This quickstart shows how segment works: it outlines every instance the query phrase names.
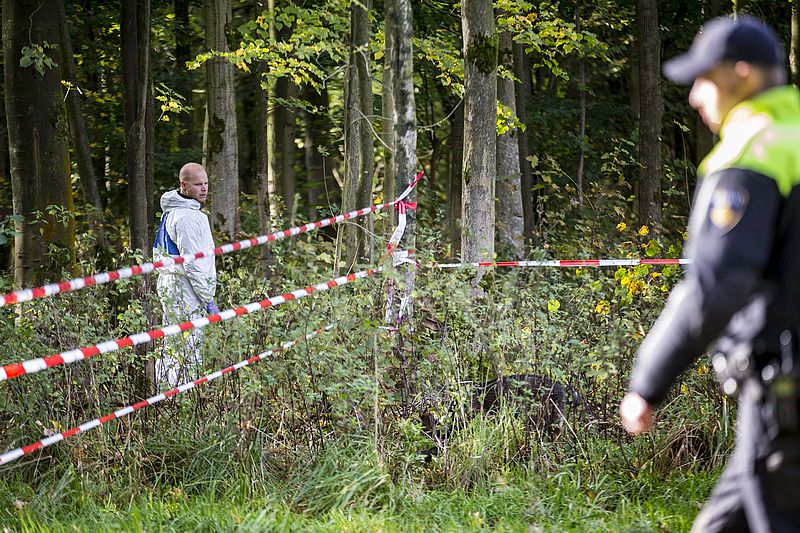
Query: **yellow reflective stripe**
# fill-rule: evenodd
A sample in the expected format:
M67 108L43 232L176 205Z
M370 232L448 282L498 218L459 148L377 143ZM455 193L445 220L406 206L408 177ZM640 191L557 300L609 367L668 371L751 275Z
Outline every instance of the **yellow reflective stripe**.
M755 97L736 106L727 116L721 132L721 140L699 166L698 171L702 177L726 168L738 168L757 172L775 180L782 195L787 196L795 185L800 184L800 116L800 92L793 86L783 86L760 93Z

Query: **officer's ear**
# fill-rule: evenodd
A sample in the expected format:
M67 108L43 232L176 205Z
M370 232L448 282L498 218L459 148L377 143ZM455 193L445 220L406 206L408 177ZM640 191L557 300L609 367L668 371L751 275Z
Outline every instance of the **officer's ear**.
M745 61L737 61L734 65L734 71L736 75L742 78L747 78L751 76L753 72L753 66L749 63Z

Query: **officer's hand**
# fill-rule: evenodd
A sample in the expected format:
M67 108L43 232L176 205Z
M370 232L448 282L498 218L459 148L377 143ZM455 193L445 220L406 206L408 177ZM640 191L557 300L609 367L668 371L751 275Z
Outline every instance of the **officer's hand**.
M646 400L636 393L630 392L622 399L620 406L620 414L622 423L627 432L636 435L651 430L654 424L654 419L651 406Z
M209 314L216 314L220 312L220 311L216 303L213 300L207 304L206 307L206 312Z

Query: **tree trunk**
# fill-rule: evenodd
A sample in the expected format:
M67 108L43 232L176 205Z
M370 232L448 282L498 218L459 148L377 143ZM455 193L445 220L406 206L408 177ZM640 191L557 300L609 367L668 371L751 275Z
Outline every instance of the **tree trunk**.
M296 156L296 150L295 137L297 128L296 123L296 114L290 105L283 105L283 119L281 123L281 176L282 190L285 208L285 220L289 226L294 224L296 213L295 199L296 183L296 175L294 167ZM286 83L284 99L290 102L297 97L297 85L291 80L286 77Z
M737 20L740 14L746 11L747 6L748 2L747 0L733 0L733 16L734 20Z
M314 220L319 219L318 207L322 205L330 205L339 201L339 187L331 177L331 171L333 164L327 154L329 150L328 132L330 131L330 125L326 111L329 107L329 100L327 90L323 88L319 92L315 89L308 87L305 91L304 99L308 101L313 108L320 110L318 113L304 112L305 140L304 147L308 184L309 219Z
M516 128L512 126L504 133L497 136L496 147L497 153L496 158L497 180L496 191L498 208L496 212L497 245L502 251L501 256L519 259L524 256L524 223L520 180L521 176L520 170L519 147ZM514 81L508 78L497 78L497 97L499 102L513 110L516 108ZM499 54L500 60L509 72L513 72L513 54L511 37L508 32L502 32L499 38Z
M131 250L146 258L151 256L155 215L153 208L153 126L152 94L150 88L150 25L151 7L150 0L123 0L121 6L121 22L124 114L128 187L128 201ZM141 397L149 392L148 383L153 383L154 373L153 361L148 361L143 372L137 362L132 360L128 369L133 390ZM140 294L133 297L144 302L144 310L150 324L156 321L155 313L147 297L151 292L150 280L146 278ZM149 343L136 348L138 356L144 355L149 349Z
M790 49L789 59L791 76L791 81L795 86L800 87L800 0L792 0L791 9L791 26Z
M393 199L396 188L396 168L394 155L396 148L395 125L393 115L395 111L394 90L394 75L397 67L392 64L396 55L396 30L389 31L390 25L396 23L389 18L397 15L390 13L392 6L386 4L385 15L385 48L382 84L382 136L384 155L384 202ZM397 223L397 212L393 209L388 212L388 231L390 235Z
M464 131L464 108L462 99L457 105L451 117L450 153L447 216L449 229L448 233L454 256L458 256L461 250L462 214L462 182Z
M521 175L521 192L523 211L524 233L525 240L529 243L535 243L535 214L532 167L529 160L530 152L528 144L527 130L518 130L517 135L519 147L519 156ZM515 86L516 115L521 123L528 126L527 106L532 94L531 74L526 53L522 44L514 43L514 67L515 77L520 81Z
M0 203L0 220L5 220L6 217L13 214L9 153L8 130L6 116L5 105L0 105L0 189L3 199ZM0 246L0 270L5 270L10 272L13 267L12 263L14 240L12 239ZM5 102L5 88L3 83L0 83L0 102ZM2 56L0 56L0 73L4 69L3 65L4 61Z
M464 141L462 238L462 260L468 262L492 260L494 256L496 156L496 100L497 40L492 2L488 0L464 0L462 4L462 23L464 48L465 82L464 110L465 116Z
M70 133L74 152L76 157L81 188L83 192L85 202L91 205L93 209L88 216L90 226L96 233L96 240L98 247L102 250L107 250L108 242L106 238L103 218L104 210L97 183L88 134L81 107L80 95L78 91L75 71L74 56L64 6L64 0L59 0L58 5L58 18L61 56L60 61L62 79L72 85L67 89L66 102Z
M270 214L270 202L267 182L269 162L269 153L267 139L268 90L266 81L263 77L268 68L265 62L259 62L254 74L258 80L258 86L255 97L257 102L257 111L254 142L256 151L255 170L256 174L257 206L259 221L259 233L265 235L272 232L272 226ZM272 259L270 246L260 246L260 257L266 274L271 273ZM257 0L257 6L260 10L263 5L261 1Z
M186 69L186 64L192 57L191 43L192 37L189 13L190 0L174 0L173 4L175 16L174 24L175 46L175 62L174 73L177 79L175 91L183 97L188 106L192 103L192 88L190 72ZM179 145L182 150L191 150L194 145L194 137L193 118L190 112L178 113L179 131Z
M584 207L584 174L585 154L586 120L586 84L585 59L582 53L578 60L579 108L579 130L578 134L579 148L578 162L576 173L576 180L578 192L578 201L579 211L582 212ZM575 23L577 32L581 32L581 16L580 12L581 2L577 0L575 7Z
M661 137L662 101L660 78L660 42L656 0L637 0L639 71L639 123L640 127L639 152L641 167L638 196L639 200L639 223L648 225L661 223Z
M395 183L394 197L399 196L415 178L417 141L413 71L413 52L412 43L413 35L411 0L396 0L386 5L386 26L387 40L392 42L389 69L391 73L394 108L391 117L394 128L395 149L394 156ZM412 315L412 293L415 283L416 267L403 263L401 267L403 274L403 285L386 308L391 311L390 321L395 326ZM406 209L406 228L397 246L397 250L404 251L415 249L416 213L414 209ZM404 201L413 202L417 199L415 190Z
M61 268L71 270L74 263L74 228L72 191L69 174L67 119L62 101L60 74L56 65L58 52L52 49L45 49L45 53L53 60L53 66L37 62L27 67L21 67L22 48L34 44L57 43L59 39L58 17L45 16L44 13L57 13L59 0L4 0L2 4L5 94L14 214L25 218L15 226L18 234L15 238L15 284L19 287L37 283L50 276L59 277ZM42 222L36 222L36 212L45 213L51 204L65 210L60 216L44 215ZM47 254L51 245L58 248L58 254Z
M276 81L269 79L267 83L266 143L267 149L267 196L269 203L270 225L277 228L280 212L277 198L281 195L277 164L278 159L277 136L276 107L274 103L276 99ZM266 0L268 13L270 42L275 42L277 38L277 33L274 22L275 7L274 0Z
M226 58L212 57L207 62L206 78L207 109L204 142L205 167L210 180L212 227L225 233L232 239L239 231L238 200L239 192L238 173L238 138L235 100L234 67ZM232 23L231 0L205 0L205 17L206 45L213 52L230 52L226 33Z
M372 99L368 57L368 47L370 32L369 12L372 7L372 0L364 0L352 3L350 60L345 91L345 178L342 209L346 212L371 205L372 177L374 164L373 157L372 129L370 119L372 112ZM370 222L356 220L344 225L339 231L337 257L345 256L345 268L349 270L356 262L370 259L368 228L362 227Z
M705 124L699 114L694 113L694 130L695 134L694 153L694 163L697 167L714 146L714 136ZM720 15L720 9L719 0L711 0L706 4L704 1L704 6L707 18L714 18Z
M130 233L130 248L146 257L151 256L152 236L149 230L150 220L155 215L148 211L148 196L152 194L148 189L147 124L146 120L150 78L150 0L123 0L122 5L121 30L122 37L124 118L126 135L126 151L128 186L128 201Z
M148 246L151 242L156 233L157 225L155 214L155 127L156 120L155 113L155 103L152 88L152 75L149 74L146 86L146 92L145 96L146 100L145 118L146 122L145 146L146 190L147 228Z

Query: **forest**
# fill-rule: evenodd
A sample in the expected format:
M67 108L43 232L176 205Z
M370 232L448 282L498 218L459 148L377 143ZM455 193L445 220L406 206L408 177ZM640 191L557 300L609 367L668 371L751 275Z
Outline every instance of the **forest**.
M688 89L662 78L662 62L688 49L703 22L718 15L750 13L775 27L786 46L791 82L800 83L798 0L114 0L3 0L0 129L0 295L0 454L25 450L0 464L0 527L5 531L284 531L687 531L733 447L735 406L719 389L706 358L696 361L658 412L659 426L647 437L631 437L622 429L617 412L638 347L683 273L683 247L699 164L717 140L687 102ZM158 199L179 186L178 171L188 162L201 163L209 176L207 213L216 246L239 243L216 254L218 318L170 331L159 300L153 242L163 211ZM153 372L169 335L187 336L191 327L203 328L202 364L185 389L164 394Z

